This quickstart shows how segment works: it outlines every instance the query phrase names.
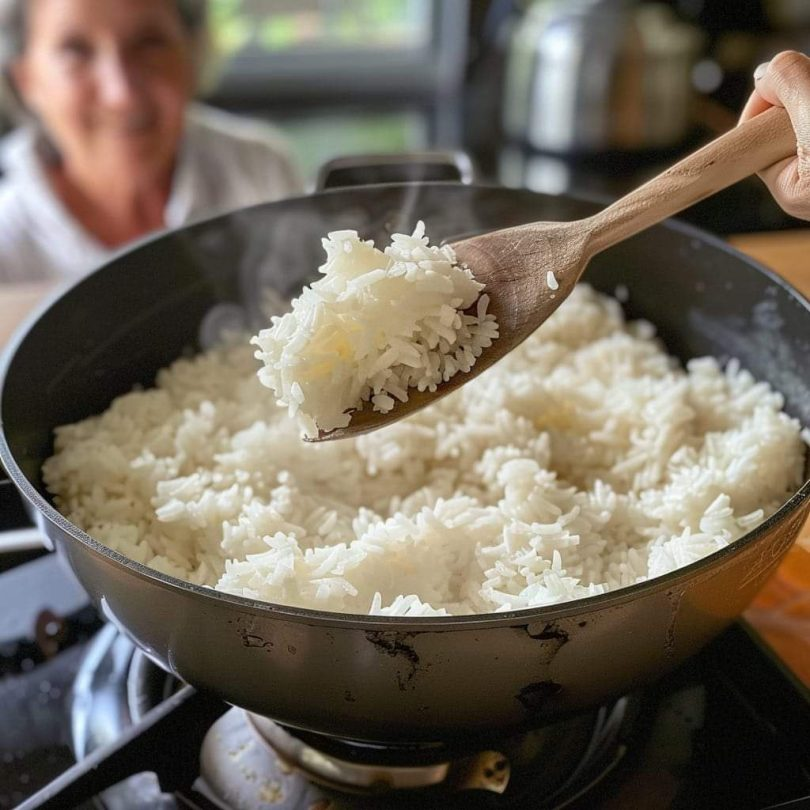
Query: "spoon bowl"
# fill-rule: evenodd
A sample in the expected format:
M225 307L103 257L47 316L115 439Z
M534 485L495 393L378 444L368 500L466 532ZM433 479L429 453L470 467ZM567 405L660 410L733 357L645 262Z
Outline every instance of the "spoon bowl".
M593 256L705 198L797 152L796 137L787 113L781 108L772 108L716 139L593 216L569 222L536 222L473 236L451 244L460 263L467 265L490 299L489 311L496 316L500 336L483 352L469 372L457 374L431 391L409 390L407 402L398 402L390 412L382 413L366 407L353 412L348 425L305 439L314 442L335 440L368 433L406 417L466 384L528 338L568 297Z

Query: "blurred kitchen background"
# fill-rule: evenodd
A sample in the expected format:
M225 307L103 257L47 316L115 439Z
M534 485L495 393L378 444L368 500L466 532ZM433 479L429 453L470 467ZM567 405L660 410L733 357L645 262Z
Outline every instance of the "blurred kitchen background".
M617 196L689 150L731 126L750 91L753 68L781 49L807 50L810 40L810 1L801 0L673 0L653 3L640 0L209 0L216 57L206 97L214 105L272 120L289 136L311 186L323 161L341 155L438 149L465 150L475 162L478 180L547 191ZM799 223L781 212L755 178L689 210L684 217L720 234L788 228Z

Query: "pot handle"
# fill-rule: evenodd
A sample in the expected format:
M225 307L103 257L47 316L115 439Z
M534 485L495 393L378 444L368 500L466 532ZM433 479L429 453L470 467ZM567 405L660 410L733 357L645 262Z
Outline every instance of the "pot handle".
M470 158L464 151L429 151L421 152L357 155L335 158L325 163L319 171L315 191L322 191L333 188L382 183L445 181L469 184L474 180L475 170Z
M0 465L0 512L9 528L0 531L0 554L43 549L53 550L49 541L41 530L31 525L31 521L27 515L20 496L10 479L5 476L5 472Z

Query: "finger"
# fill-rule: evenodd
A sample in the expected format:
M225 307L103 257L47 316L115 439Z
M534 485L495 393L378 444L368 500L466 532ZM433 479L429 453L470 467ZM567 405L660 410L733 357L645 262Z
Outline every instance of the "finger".
M800 170L808 168L808 150L810 150L810 59L802 54L794 51L785 51L776 55L756 82L756 93L771 104L783 106L789 115L797 137Z
M758 172L758 175L768 187L772 194L780 201L792 190L793 184L790 179L795 180L795 176L797 172L795 164L797 160L796 156L791 156L776 163L764 170Z
M802 176L799 171L799 164L796 156L780 161L759 174L780 206L788 213L801 219L810 219L810 182L807 175Z
M773 105L762 97L755 88L740 114L739 124L750 119L773 106Z

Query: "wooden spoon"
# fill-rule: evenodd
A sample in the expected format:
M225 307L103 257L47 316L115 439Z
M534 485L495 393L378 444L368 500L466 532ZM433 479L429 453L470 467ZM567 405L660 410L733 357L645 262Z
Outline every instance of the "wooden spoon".
M787 114L783 108L772 108L726 133L593 216L570 222L538 222L496 231L452 243L459 261L468 265L476 279L484 284L491 301L489 309L496 316L501 336L483 352L469 373L458 373L434 392L409 390L409 399L383 415L367 406L353 413L349 426L322 433L308 441L325 441L360 435L400 420L456 389L497 362L534 332L567 298L589 262L597 254L742 179L796 153L796 137ZM551 290L547 282L547 271L552 271L559 287Z

